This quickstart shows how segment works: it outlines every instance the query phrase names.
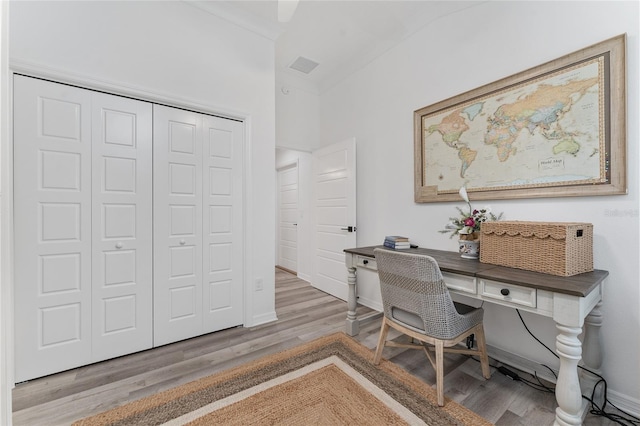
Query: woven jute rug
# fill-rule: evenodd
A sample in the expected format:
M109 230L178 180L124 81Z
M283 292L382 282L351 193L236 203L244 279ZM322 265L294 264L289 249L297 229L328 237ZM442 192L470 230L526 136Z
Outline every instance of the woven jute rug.
M75 425L313 425L399 425L403 424L452 425L489 425L489 422L453 401L447 400L444 407L437 407L435 390L391 362L383 360L377 367L370 362L374 353L343 333L336 333L262 359L186 384L79 421Z

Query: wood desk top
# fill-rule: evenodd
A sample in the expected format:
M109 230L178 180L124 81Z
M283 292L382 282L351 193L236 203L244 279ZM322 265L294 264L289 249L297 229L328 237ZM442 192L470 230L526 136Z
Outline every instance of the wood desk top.
M427 255L434 258L442 271L502 282L532 288L581 297L585 297L609 275L608 271L598 270L572 276L564 277L483 263L478 260L461 258L459 253L455 252L422 248L402 250L401 252ZM377 248L388 249L383 246L369 246L357 248L345 249L344 252L367 257L374 258L373 250Z

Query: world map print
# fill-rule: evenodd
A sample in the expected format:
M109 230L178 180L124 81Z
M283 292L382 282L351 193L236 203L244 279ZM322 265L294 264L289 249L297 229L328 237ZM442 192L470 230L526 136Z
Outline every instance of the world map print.
M438 193L457 192L462 185L470 190L505 189L598 183L606 182L605 128L602 120L604 116L604 59L599 57L542 77L422 117L424 176L425 186L437 186Z

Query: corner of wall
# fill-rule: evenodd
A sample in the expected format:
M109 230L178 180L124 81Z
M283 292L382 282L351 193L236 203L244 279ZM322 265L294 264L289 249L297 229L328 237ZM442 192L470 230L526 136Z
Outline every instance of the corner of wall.
M2 2L0 6L0 127L0 244L0 424L12 425L12 394L11 390L14 386L12 341L13 337L13 317L10 248L11 237L9 223L11 209L10 203L11 199L6 196L10 182L10 160L11 156L10 129L10 85L8 60L9 56L9 47L8 43L9 31L9 2Z
M253 327L273 322L278 320L275 310L271 312L269 312L253 316L251 321L249 324L245 324L245 327Z

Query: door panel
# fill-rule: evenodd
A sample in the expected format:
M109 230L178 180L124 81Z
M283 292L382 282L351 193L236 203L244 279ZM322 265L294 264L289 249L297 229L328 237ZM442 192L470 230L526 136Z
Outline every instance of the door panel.
M297 232L298 210L298 169L297 165L278 170L278 265L292 271L297 271Z
M154 346L161 345L202 334L202 305L200 296L202 292L202 121L200 114L162 106L154 105L154 171L153 175L154 199Z
M20 76L14 78L14 186L15 276L15 347L16 381L22 381L85 364L91 361L91 110L91 99L88 91Z
M243 240L243 152L244 128L241 122L209 116L203 116L204 133L203 138L203 169L206 174L203 180L203 269L204 285L202 297L204 316L204 332L211 332L243 324Z
M152 176L152 107L149 103L93 92L92 97L93 169L92 213L93 299L92 319L93 361L102 360L152 347Z
M312 285L345 301L347 297L347 271L344 265L344 248L356 247L355 221L356 223L356 172L355 139L351 139L321 149L313 152L314 172L314 203L315 229L314 276L312 280ZM353 232L349 231L348 227L353 227Z

